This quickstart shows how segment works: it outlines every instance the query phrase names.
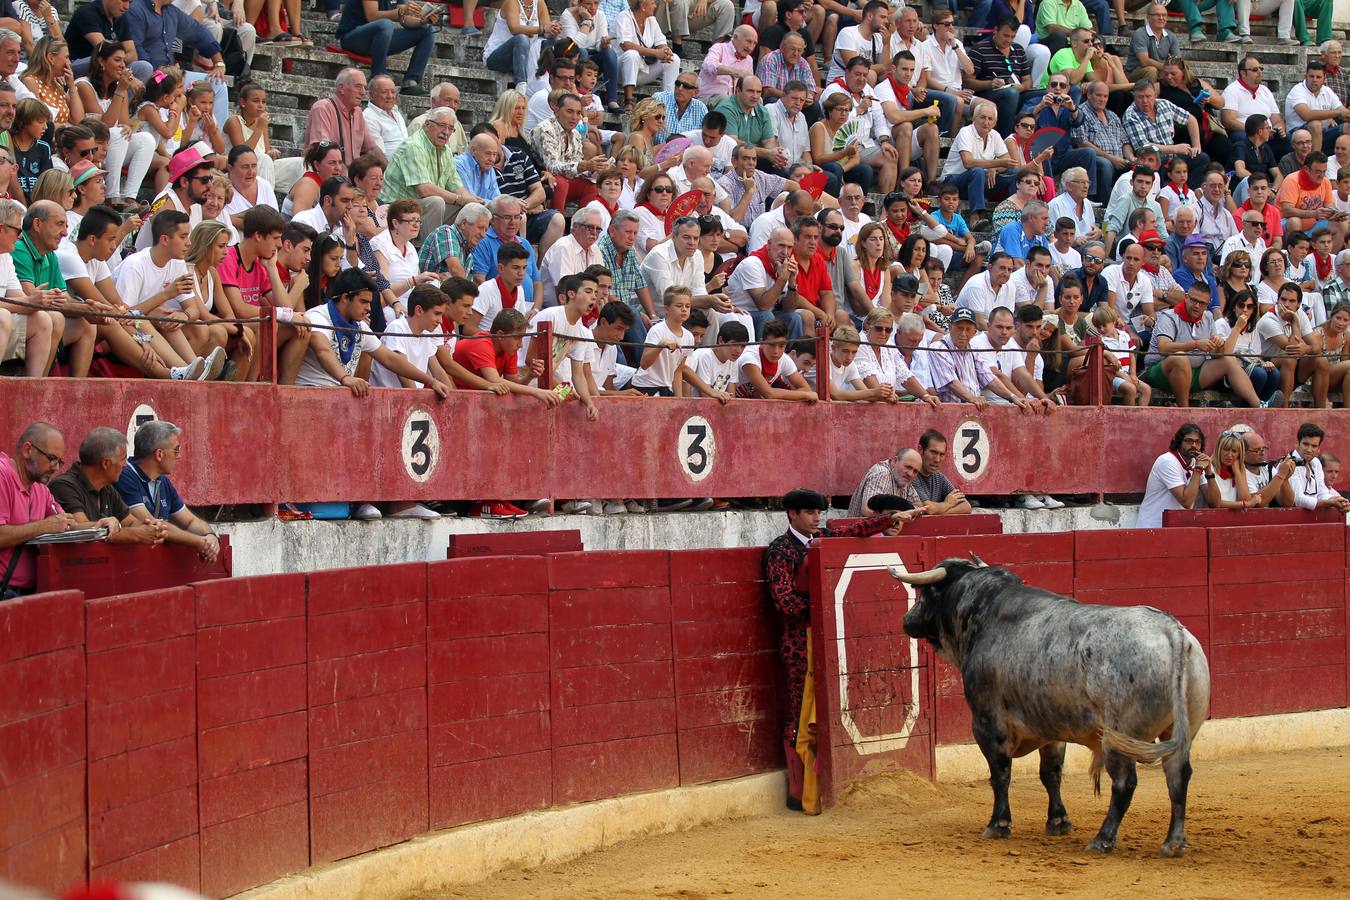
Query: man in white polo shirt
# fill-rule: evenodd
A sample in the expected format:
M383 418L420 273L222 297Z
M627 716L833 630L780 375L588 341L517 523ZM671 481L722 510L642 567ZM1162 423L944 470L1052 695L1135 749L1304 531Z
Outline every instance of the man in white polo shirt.
M1329 153L1343 129L1343 124L1350 119L1350 112L1331 88L1326 85L1326 64L1319 59L1311 59L1306 63L1305 79L1291 88L1285 98L1285 117L1291 129L1305 128L1313 136L1313 149Z
M1278 103L1269 88L1262 83L1263 66L1259 58L1253 55L1247 55L1240 62L1238 68L1238 78L1230 82L1223 90L1224 107L1220 112L1221 124L1232 134L1243 134L1247 117L1258 113L1267 115L1275 132L1270 141L1277 159L1289 150L1288 130Z
M983 331L987 326L989 313L996 307L1015 308L1015 290L1009 282L1014 269L1013 259L1001 250L990 255L987 271L969 279L962 288L957 300L957 309L969 309L975 314L977 327Z

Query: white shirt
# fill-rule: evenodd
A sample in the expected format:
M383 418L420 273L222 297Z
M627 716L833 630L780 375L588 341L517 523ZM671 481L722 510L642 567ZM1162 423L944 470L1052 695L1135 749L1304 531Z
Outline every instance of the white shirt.
M941 175L942 179L966 172L966 167L961 157L961 150L970 152L974 160L991 160L1007 155L1007 148L1002 137L998 134L997 129L991 128L987 136L982 140L973 124L961 127L949 151Z
M1072 269L1081 267L1082 263L1081 253L1071 245L1067 250L1061 251L1057 249L1056 243L1052 242L1049 247L1052 259L1052 264L1058 268L1061 273Z
M635 246L640 258L645 258L649 241L661 242L667 239L664 216L659 217L648 209L639 207L631 210L635 215L639 223L639 232Z
M767 289L775 280L770 276L759 258L751 256L745 259L734 268L727 284L727 292L734 306L746 312L758 312L759 308L749 291Z
M75 244L68 239L59 244L56 252L62 276L67 282L79 278L86 278L95 284L103 280L112 278L111 270L106 262L95 257L86 262L82 260ZM12 260L6 254L3 258L10 263L12 273Z
M719 175L731 170L732 154L737 144L736 140L728 135L724 134L715 148L706 148L703 142L701 129L695 129L683 133L684 137L689 138L693 145L709 149L713 156L712 172Z
M538 331L545 321L551 326L553 337L552 357L555 383L574 383L572 361L584 364L591 362L594 344L588 342L593 336L592 331L581 322L580 318L574 323L569 321L566 306L555 306L541 311L530 323L530 331ZM529 337L522 348L526 355L534 338ZM597 377L597 387L601 384Z
M1261 343L1261 353L1265 356L1276 356L1284 351L1274 343L1273 338L1281 336L1293 337L1293 326L1279 317L1275 309L1262 315L1257 323L1256 333ZM1298 323L1301 338L1306 338L1314 328L1304 312L1299 309L1298 316Z
M763 363L758 345L749 345L735 361L738 384L749 384L750 380L746 372L746 366L752 366L759 369L763 376ZM778 362L775 376L769 386L778 387L787 385L789 377L798 372L798 367L792 357L785 353Z
M1079 216L1073 197L1065 192L1056 195L1048 204L1049 214L1049 224L1052 229L1059 218L1069 218L1074 220L1076 235L1081 236L1088 234L1096 227L1096 217L1093 203L1085 198L1083 202L1083 213Z
M1001 349L994 348L987 333L976 334L970 343L970 349L985 351L981 356L981 363L1005 376L1011 381L1013 373L1018 368L1025 370L1026 352L1019 347L1015 339L1010 338ZM987 386L982 393L983 397L988 400L1007 402L1004 398L993 391ZM1042 357L1038 355L1036 377L1040 377L1043 373ZM1014 395L1018 393L1015 387L1011 388Z
M1312 509L1316 507L1318 501L1338 496L1337 492L1326 486L1322 465L1319 458L1313 458L1304 466L1296 466L1288 481L1289 486L1293 493L1295 506L1299 508Z
M615 52L621 54L625 52L621 45L624 42L638 43L649 49L666 44L666 38L654 16L648 17L639 35L633 11L628 9L618 16L613 25ZM653 64L644 58L639 65L645 67Z
M172 209L189 214L189 227L193 228L202 221L202 209L200 204L192 204L190 210L183 208L176 193L173 192L172 187L167 187L152 201L151 209L157 211L156 206L160 209ZM153 237L151 225L152 215L147 217L137 236L136 245L136 250L145 250L153 245ZM163 205L159 206L161 200L165 201Z
M362 112L369 134L381 148L386 159L392 159L394 154L408 138L409 130L404 117L396 102L391 113L386 111L369 102Z
M684 166L680 165L672 168L665 173L673 181L675 188L675 197L679 197L692 189L691 180L685 171ZM717 181L713 179L714 193L714 204L729 200L729 196L725 189Z
M423 373L429 373L429 363L438 348L449 344L439 324L430 331L421 334L438 334L440 339L413 335L409 321L406 317L388 322L380 342L383 346L406 357L413 366ZM375 386L393 388L403 387L399 376L374 360L371 371L371 383Z
M1257 113L1269 116L1280 115L1280 108L1273 94L1264 83L1258 86L1255 95L1243 85L1239 79L1233 79L1224 89L1222 93L1225 104L1225 108L1234 112L1239 122L1245 122L1248 117Z
M896 30L892 36L889 58L893 59L894 55L902 49L910 51L914 58L914 70L909 82L910 87L916 86L920 76L923 71L930 68L927 51L926 41L912 40L906 43Z
M1121 198L1132 192L1132 170L1128 170L1117 178L1112 190L1106 209L1113 208ZM1161 176L1155 173L1153 185L1148 192L1148 198L1156 201L1157 197L1161 190L1162 184Z
M733 391L737 373L736 358L729 359L724 362L718 359L713 348L705 347L697 350L685 361L685 365L706 384L713 389L729 393ZM704 396L695 389L692 396Z
M549 307L558 306L557 291L557 283L562 277L580 273L590 266L600 264L604 261L597 242L592 243L589 251L583 251L573 235L567 235L556 241L544 256L540 269L543 286L544 306Z
M785 204L759 215L752 221L746 248L746 253L752 253L766 245L770 236L775 228L787 226L784 215Z
M820 103L833 94L841 93L853 100L853 107L849 115L849 121L858 121L857 135L859 146L865 149L878 146L878 137L883 136L890 137L890 126L885 117L881 102L877 99L872 86L864 85L861 98L856 98L837 83L831 82L821 94ZM866 113L859 113L860 106L866 98L872 98Z
M804 113L798 113L794 119L789 118L789 112L780 100L769 104L766 108L780 147L786 154L790 164L801 160L805 153L809 152L810 146L807 122Z
M862 346L854 361L860 381L870 377L876 377L879 385L890 385L900 390L904 390L904 383L916 376L906 364L898 348L893 346L879 347Z
M1327 111L1341 108L1343 104L1332 89L1324 84L1316 95L1309 90L1306 81L1300 81L1288 91L1284 104L1286 125L1290 131L1304 126L1307 122L1295 111L1298 105L1307 104L1312 111ZM1334 120L1322 120L1327 127L1337 124Z
M119 295L128 306L135 307L167 288L175 279L189 273L187 263L180 259L169 259L164 267L155 266L150 249L137 252L126 258L118 269L115 284ZM188 295L182 294L165 301L153 314L181 310L181 302Z
M333 387L340 385L319 363L312 348L306 350L295 384L299 386ZM358 323L360 335L353 352L345 367L348 374L355 374L363 353L372 353L381 346L380 341L372 332L365 321ZM313 324L332 326L332 320L326 304L307 311L305 316ZM337 352L334 332L324 330L317 332L325 335L333 344L333 353Z
M273 185L259 176L256 181L257 189L257 203L251 202L241 195L237 189L233 192L230 202L225 206L224 212L229 215L235 215L244 213L255 206L269 206L279 209L279 205Z
M1247 252L1253 261L1259 261L1267 248L1263 237L1258 236L1254 242L1248 242L1240 229L1238 233L1226 239L1220 248L1220 266L1224 263L1232 252L1239 250ZM1258 280L1257 265L1252 265L1249 280L1252 284Z
M857 390L862 380L856 360L844 367L836 366L831 359L829 366L832 390Z
M1172 489L1185 487L1190 479L1186 470L1173 452L1169 451L1157 457L1148 476L1145 494L1140 507L1136 523L1136 528L1161 528L1163 524L1163 513L1168 510L1184 509L1172 493ZM1198 492L1192 508L1204 507L1203 495Z
M382 255L385 261L385 276L391 285L412 278L420 272L418 253L410 241L405 243L404 249L401 253L393 242L390 233L386 230L378 233L371 241L371 249ZM405 303L412 290L411 285L396 297Z
M1005 284L995 292L990 283L990 273L987 271L968 280L957 298L957 307L969 309L986 316L994 309L1001 306L1012 310L1015 304L1015 292L1010 282Z
M655 310L658 316L664 317L665 312L663 300L665 289L677 285L689 288L695 297L707 295L702 256L696 253L681 265L672 240L668 240L654 247L643 260L642 270L650 289Z
M640 368L634 376L632 382L635 387L644 388L672 388L674 375L679 365L694 351L694 337L692 331L682 327L678 337L665 321L659 321L649 330L645 342L646 346L654 346L667 342L675 342L682 348L678 351L666 349L662 350L650 367Z
M841 29L837 34L826 82L832 81L844 74L843 64L845 50L849 57L859 53L871 64L877 63L879 55L884 54L890 59L900 48L898 34L892 33L889 50L885 47L882 35L878 32L870 38L861 35L860 26L855 25ZM916 72L918 70L916 57Z
M961 88L963 76L957 51L965 49L958 39L949 47L940 47L935 34L931 34L923 43L925 54L925 61L930 73L929 78L929 86L933 89L951 92Z
M847 216L843 216L843 237L841 245L847 252L851 258L856 259L856 245L858 234L864 226L872 221L871 217L864 213L859 212L857 221L848 219Z
M568 7L560 17L564 35L571 38L580 47L587 50L597 49L601 44L603 39L609 35L609 25L605 12L597 6L594 14L582 12L582 21L578 21L576 13L581 12L580 7Z
M1141 267L1132 285L1126 282L1121 263L1105 267L1101 276L1109 289L1115 296L1115 305L1118 312L1126 321L1131 321L1138 330L1142 314L1138 311L1141 303L1153 301L1154 287L1151 277Z
M1260 341L1254 329L1241 332L1234 346L1234 353L1260 356ZM1233 326L1229 323L1226 317L1220 317L1215 320L1214 327L1214 335L1226 341L1231 335Z
M471 308L482 316L478 327L481 334L489 331L496 316L504 307L498 280L494 278L484 281L479 287L478 294ZM522 285L515 290L515 302L511 306L526 315L528 307Z
M1037 289L1032 286L1028 276L1029 266L1023 266L1009 278L1008 285L1013 288L1014 298L1014 308L1033 302L1037 295ZM1043 301L1048 301L1053 305L1056 290L1054 278L1047 274L1046 279L1048 283Z
M531 134L537 125L549 119L554 117L554 113L548 102L551 88L535 92L530 96L527 106L527 116L525 126L525 133Z

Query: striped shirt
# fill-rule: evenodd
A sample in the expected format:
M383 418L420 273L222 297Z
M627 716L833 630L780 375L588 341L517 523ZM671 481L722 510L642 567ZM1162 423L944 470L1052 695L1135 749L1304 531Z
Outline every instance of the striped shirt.
M501 194L523 200L528 197L534 185L540 181L540 177L528 153L520 149L505 145L506 157L503 167L498 174L498 187Z
M866 503L873 497L882 494L896 494L910 502L915 508L919 508L924 501L916 492L912 483L902 485L896 480L894 467L891 460L884 460L873 465L867 472L852 496L848 509L848 515L853 517L872 514Z
M1014 42L1006 56L995 46L992 36L976 43L968 49L967 54L974 68L974 77L979 80L990 80L997 77L1012 81L1020 82L1029 76L1031 69L1030 64L1022 47Z

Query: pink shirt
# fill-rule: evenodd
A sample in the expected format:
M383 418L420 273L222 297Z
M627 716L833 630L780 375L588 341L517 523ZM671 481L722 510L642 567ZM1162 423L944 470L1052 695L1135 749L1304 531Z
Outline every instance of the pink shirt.
M336 142L341 148L344 163L348 165L358 156L366 152L380 148L368 131L363 113L359 105L349 114L342 114L337 102L330 98L322 98L310 110L307 117L303 140L303 148L308 148L310 144L323 140Z
M734 85L733 76L716 74L718 67L731 67L742 71L745 76L754 75L754 63L753 54L749 54L743 59L737 59L735 50L731 42L727 41L713 45L709 50L700 69L700 95L705 96L712 94L730 95L733 91Z
M63 511L45 484L34 483L25 491L20 480L13 461L7 454L0 452L0 525L18 526L32 523ZM30 589L35 585L35 562L33 553L22 553L10 582L10 587ZM9 564L11 556L15 549L0 550L0 577Z
M262 298L267 296L271 291L271 280L260 259L255 259L251 270L245 269L241 262L239 245L228 248L225 258L217 269L223 286L232 286L238 289L244 302L253 306L260 306Z

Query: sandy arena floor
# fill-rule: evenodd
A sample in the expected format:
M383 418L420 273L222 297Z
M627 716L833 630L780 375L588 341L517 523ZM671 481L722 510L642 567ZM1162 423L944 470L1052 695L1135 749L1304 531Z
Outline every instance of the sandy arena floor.
M1168 824L1167 799L1161 770L1140 767L1140 782L1114 854L1104 857L1083 851L1105 813L1107 797L1094 798L1086 771L1066 774L1063 794L1076 830L1069 837L1044 836L1045 793L1034 776L1013 779L1014 836L1005 842L980 838L992 800L987 785L936 785L909 775L886 775L860 783L838 807L815 819L787 813L632 841L564 865L528 871L508 871L476 886L419 896L417 900L452 898L671 898L820 896L846 898L895 898L925 893L946 896L1041 898L1050 895L1138 898L1163 894L1186 898L1345 897L1350 890L1350 748L1198 762L1191 785L1188 824L1189 850L1183 860L1164 860L1157 854Z

